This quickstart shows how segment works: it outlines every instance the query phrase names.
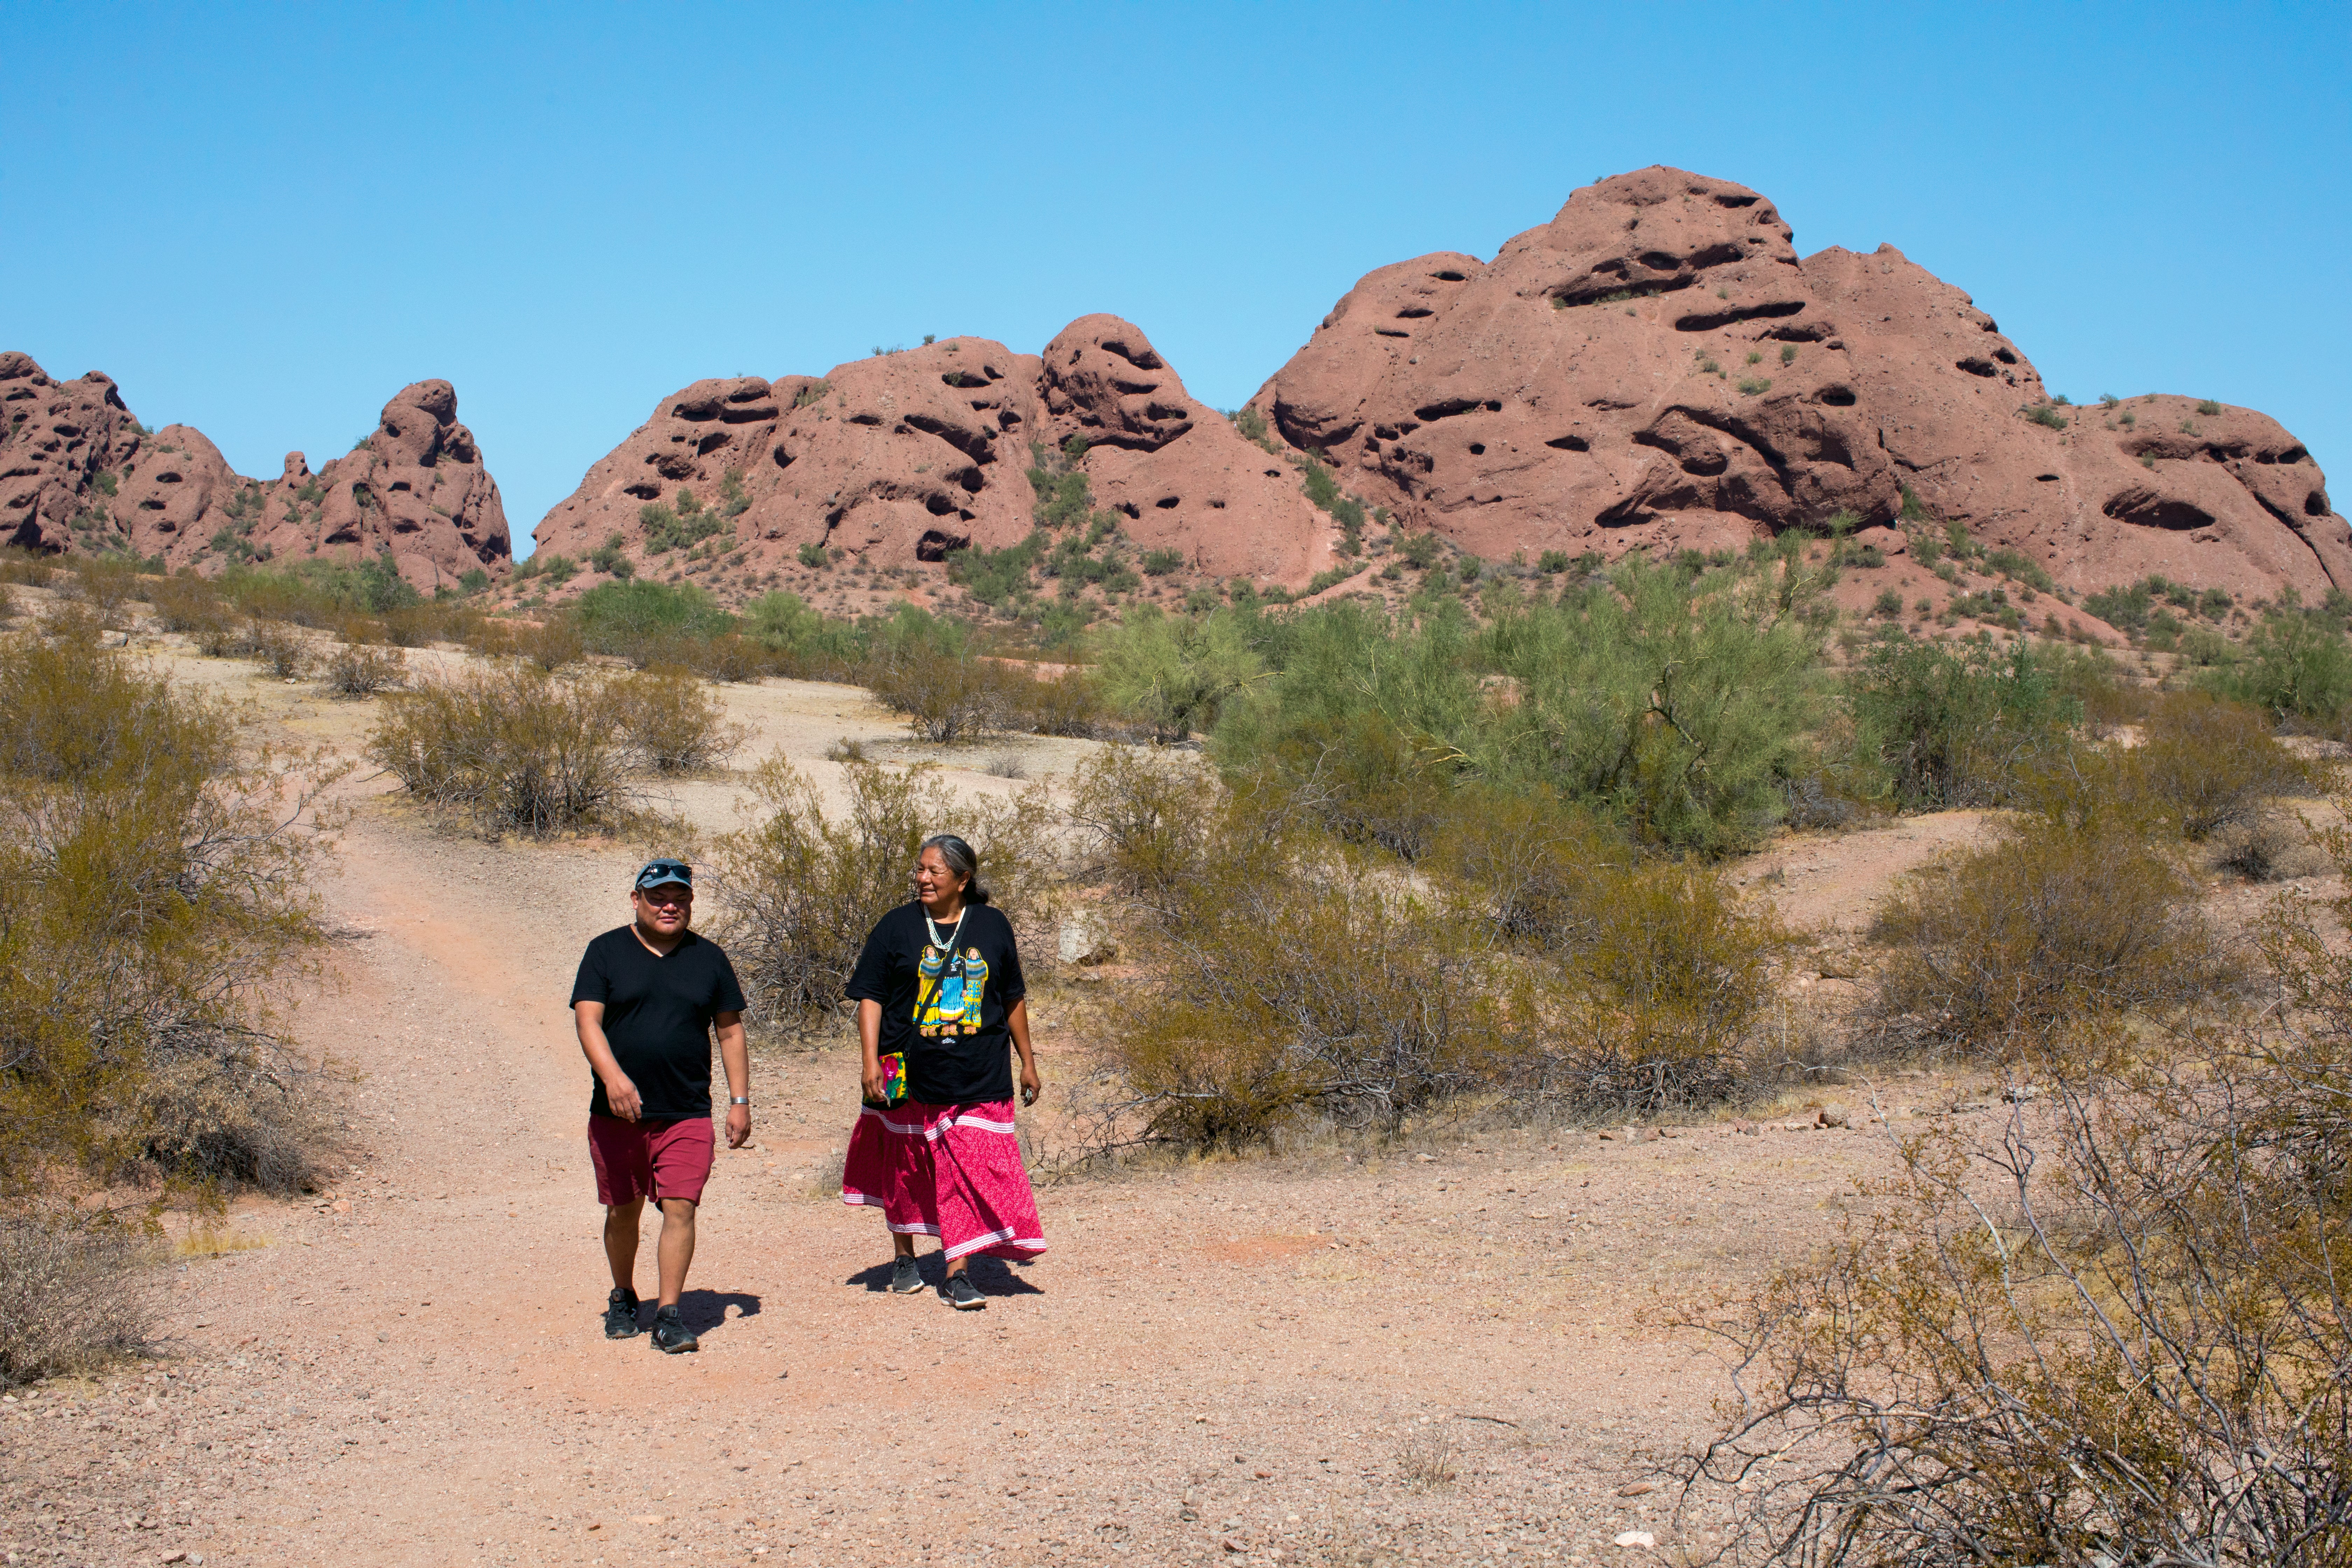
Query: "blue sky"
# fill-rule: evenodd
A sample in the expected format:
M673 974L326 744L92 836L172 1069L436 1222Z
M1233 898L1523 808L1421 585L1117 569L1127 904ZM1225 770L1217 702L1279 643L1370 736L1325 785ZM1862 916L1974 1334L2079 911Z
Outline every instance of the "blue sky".
M1032 353L1076 315L1110 310L1139 323L1203 402L1232 407L1281 364L1361 272L1432 249L1491 253L1596 176L1660 162L1749 184L1779 204L1802 251L1892 242L1990 310L2062 393L2171 391L2252 405L2281 417L2352 489L2352 7L2337 5L960 6L67 6L15 3L0 33L16 105L0 169L0 346L26 349L55 375L107 371L143 420L202 427L242 472L274 475L286 449L340 453L407 381L447 377L503 490L517 541L670 390L703 375L809 372L929 332L982 334Z

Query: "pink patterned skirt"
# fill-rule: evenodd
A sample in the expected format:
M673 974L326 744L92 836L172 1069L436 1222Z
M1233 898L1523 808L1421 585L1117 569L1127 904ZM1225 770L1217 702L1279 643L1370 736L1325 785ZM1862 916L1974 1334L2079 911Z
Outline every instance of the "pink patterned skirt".
M845 1205L880 1207L891 1232L940 1237L949 1259L974 1254L1007 1259L1031 1258L1046 1250L1032 1186L1015 1137L1013 1106L1009 1100L956 1107L925 1105L909 1100L887 1110L864 1106L853 1130L845 1162L842 1198Z

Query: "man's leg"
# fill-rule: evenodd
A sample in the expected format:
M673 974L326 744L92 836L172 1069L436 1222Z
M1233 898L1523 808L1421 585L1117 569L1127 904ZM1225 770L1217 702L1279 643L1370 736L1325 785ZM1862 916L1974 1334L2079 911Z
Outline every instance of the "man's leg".
M640 1220L645 1200L640 1196L625 1204L607 1205L604 1234L604 1245L614 1287L634 1292L634 1268L640 1239Z
M660 1198L659 1202L664 1221L657 1246L659 1291L657 1308L677 1306L694 1254L697 1204L685 1198Z

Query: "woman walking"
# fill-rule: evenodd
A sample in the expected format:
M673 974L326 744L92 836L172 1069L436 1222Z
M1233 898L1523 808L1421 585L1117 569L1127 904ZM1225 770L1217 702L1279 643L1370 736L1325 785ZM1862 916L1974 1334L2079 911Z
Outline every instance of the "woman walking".
M966 1274L970 1258L1031 1258L1045 1250L1033 1191L1015 1137L1009 1047L1019 1055L1022 1103L1034 1106L1041 1089L1028 1031L1023 978L1013 930L977 879L978 858L963 838L940 834L922 844L915 874L917 900L885 915L869 935L845 992L857 1008L865 1102L847 1146L842 1194L845 1204L881 1207L897 1248L890 1289L908 1294L924 1288L913 1254L916 1235L938 1237L947 1258L943 1297L957 1310L982 1310L987 1302Z

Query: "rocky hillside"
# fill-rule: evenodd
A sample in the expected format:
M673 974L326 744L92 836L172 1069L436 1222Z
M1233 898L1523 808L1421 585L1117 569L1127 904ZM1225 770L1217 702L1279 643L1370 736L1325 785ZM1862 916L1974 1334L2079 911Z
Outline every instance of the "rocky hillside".
M377 427L363 442L313 474L302 452L289 453L281 475L264 480L238 477L201 431L174 424L151 432L132 416L111 379L95 371L69 383L55 381L25 353L4 353L0 367L0 542L39 551L124 552L210 573L235 562L368 558L389 551L405 579L424 592L457 582L471 569L503 574L510 557L509 530L497 488L467 428L456 419L457 395L446 381L425 381L406 387L384 406Z
M2259 598L2289 583L2307 595L2352 584L2352 550L2317 466L2292 434L2261 413L2170 395L2137 396L2105 407L2053 405L2029 358L1966 296L1885 246L1867 256L1832 247L1801 259L1773 204L1744 186L1656 166L1578 190L1551 222L1511 239L1491 262L1445 252L1389 266L1363 278L1252 403L1292 447L1328 452L1344 487L1484 558L1650 547L1719 549L1846 510L1865 525L1895 521L1909 489L1927 514L1966 524L1982 543L2023 552L2060 584L2088 591L2149 574Z
M1028 476L1033 468L1058 468L1073 437L1086 443L1080 464L1096 510L1115 513L1128 558L1171 552L1186 574L1296 583L1330 563L1329 533L1289 463L1242 437L1224 416L1196 402L1139 329L1112 315L1090 315L1070 324L1038 355L1019 354L993 341L961 337L837 366L822 376L703 380L660 400L648 421L591 468L575 493L550 511L533 531L539 550L583 559L606 547L605 565L669 576L709 575L714 588L807 577L821 554L830 564L889 569L941 562L953 551L1004 549L1029 536L1040 493Z

